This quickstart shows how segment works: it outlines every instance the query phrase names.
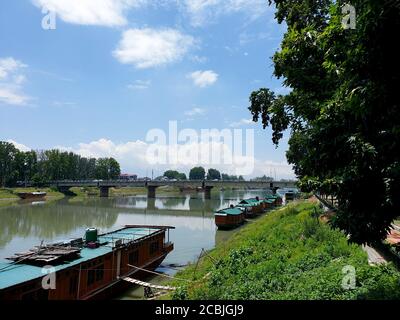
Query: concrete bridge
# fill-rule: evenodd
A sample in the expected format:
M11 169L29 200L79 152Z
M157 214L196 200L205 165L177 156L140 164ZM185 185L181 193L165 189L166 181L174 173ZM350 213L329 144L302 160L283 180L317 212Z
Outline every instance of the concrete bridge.
M148 198L156 198L156 188L164 186L169 186L178 188L182 191L186 189L201 189L205 194L206 199L211 199L211 190L216 187L222 188L253 189L269 189L275 193L278 189L287 188L296 188L296 182L280 182L274 181L270 182L252 181L226 181L222 180L216 181L203 180L169 181L160 181L156 180L148 181L132 181L120 180L100 181L92 180L90 181L54 181L49 184L53 187L56 187L59 191L68 194L70 188L75 187L96 187L100 189L100 197L109 197L109 188L138 187L143 187L147 188L147 194Z

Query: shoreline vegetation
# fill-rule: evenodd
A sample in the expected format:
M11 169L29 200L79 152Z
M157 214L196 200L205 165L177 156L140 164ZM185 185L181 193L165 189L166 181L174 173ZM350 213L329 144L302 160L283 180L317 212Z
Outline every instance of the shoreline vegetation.
M381 265L369 265L366 252L357 244L349 244L346 237L341 231L333 229L319 217L322 213L317 202L308 200L295 202L259 218L256 223L249 223L240 230L227 241L208 252L197 262L191 264L175 276L177 280L167 281L168 285L178 287L175 292L159 298L161 299L192 300L313 300L400 299L400 273L392 263Z

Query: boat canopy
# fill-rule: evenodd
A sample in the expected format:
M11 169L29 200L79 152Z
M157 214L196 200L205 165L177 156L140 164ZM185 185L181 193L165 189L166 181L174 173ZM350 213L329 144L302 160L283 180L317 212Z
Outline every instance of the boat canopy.
M248 206L252 206L257 205L261 203L261 201L256 199L257 198L252 198L250 199L245 199L240 202L239 201L239 206L240 206L244 205L243 206L247 205Z
M243 213L243 211L239 208L235 207L233 208L228 208L217 211L216 214L221 215L239 215Z

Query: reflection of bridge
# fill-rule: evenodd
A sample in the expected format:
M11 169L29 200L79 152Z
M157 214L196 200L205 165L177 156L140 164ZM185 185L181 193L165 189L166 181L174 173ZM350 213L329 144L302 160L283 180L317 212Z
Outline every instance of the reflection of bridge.
M211 191L214 187L227 188L231 187L245 189L245 188L260 189L269 189L275 192L279 189L287 187L288 188L293 188L296 186L296 182L278 182L274 181L270 182L254 181L211 181L203 180L171 181L159 181L155 180L149 181L131 181L112 180L108 181L55 181L50 183L50 185L57 188L62 192L67 193L71 187L96 187L100 189L100 197L109 197L109 189L116 187L120 188L125 187L143 187L147 188L147 194L148 198L155 198L156 194L156 190L158 187L167 186L176 187L182 190L187 189L202 189L205 193L205 199L211 199Z

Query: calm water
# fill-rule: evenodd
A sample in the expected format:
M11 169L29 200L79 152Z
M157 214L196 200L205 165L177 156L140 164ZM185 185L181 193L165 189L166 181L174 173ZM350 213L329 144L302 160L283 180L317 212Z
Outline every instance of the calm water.
M0 261L18 252L25 251L42 242L47 243L83 236L86 228L91 227L97 227L101 233L122 227L127 224L164 225L169 225L177 227L170 232L170 238L176 248L166 258L159 270L169 274L174 274L176 270L175 266L183 265L196 260L202 249L208 250L213 248L217 243L225 241L234 231L218 231L215 226L213 212L237 203L240 199L266 195L266 191L225 191L218 194L213 194L212 200L205 200L201 193L172 197L164 196L151 200L143 196L112 198L91 198L75 202L73 198L66 198L59 201L49 203L23 204L14 207L0 208ZM136 288L119 298L126 299L135 299L143 297L143 289ZM160 282L161 278L153 278L151 282Z

